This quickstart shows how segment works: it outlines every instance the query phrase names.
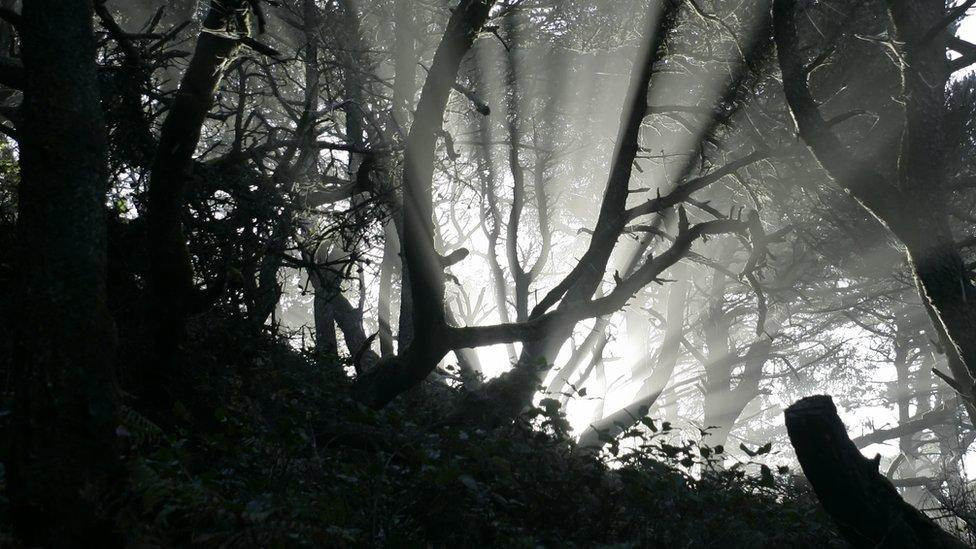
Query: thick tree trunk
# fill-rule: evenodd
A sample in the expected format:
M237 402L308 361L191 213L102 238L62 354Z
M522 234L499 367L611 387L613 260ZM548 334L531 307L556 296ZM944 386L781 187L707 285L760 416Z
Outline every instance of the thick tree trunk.
M314 287L313 317L315 334L314 345L315 352L320 356L334 356L338 354L338 345L335 324L335 306L331 296L327 295L326 291L322 288ZM312 281L318 276L312 274ZM314 286L321 283L313 283Z
M775 36L785 95L802 137L831 176L904 243L923 300L946 348L956 385L960 388L969 411L974 413L973 379L976 373L976 292L953 239L946 206L944 121L946 84L949 74L945 33L926 36L945 19L946 3L942 0L889 0L887 4L896 29L903 78L904 126L897 166L877 165L853 155L833 132L823 117L807 83L808 74L800 51L796 20L796 0L774 0Z
M106 524L99 525L93 506L84 496L86 488L111 480L119 468L115 442L117 389L115 378L115 329L106 304L106 233L107 145L96 72L92 6L89 0L33 0L25 3L21 36L25 81L20 148L21 181L18 188L19 318L14 360L15 384L14 417L15 441L9 466L9 491L15 528L25 542L55 547L111 545Z
M805 475L813 487L822 505L835 521L842 535L856 547L873 548L962 548L967 546L944 531L920 511L903 501L892 484L878 472L878 462L863 457L849 438L830 396L819 395L802 399L788 408L785 413L787 430Z

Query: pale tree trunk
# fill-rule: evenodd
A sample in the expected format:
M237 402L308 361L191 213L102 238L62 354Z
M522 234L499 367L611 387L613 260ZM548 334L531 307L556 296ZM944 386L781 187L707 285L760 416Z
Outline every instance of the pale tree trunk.
M401 253L400 235L402 230L401 200L397 196L397 191L391 181L386 181L383 193L389 219L385 220L383 257L380 268L380 281L377 312L378 316L381 356L389 357L395 354L392 315L394 278L399 274L401 278L401 294L399 318L401 325L406 322L407 331L399 342L402 349L409 337L410 301L406 290L408 282L403 276L403 260ZM394 52L394 77L391 115L395 131L405 134L409 127L414 95L416 91L416 45L413 0L395 0ZM393 159L388 154L381 154L379 161L385 166L378 171L389 177Z
M598 447L606 440L628 429L644 417L660 396L672 377L681 355L680 348L684 332L685 315L687 299L690 283L684 266L679 264L671 269L671 276L675 279L668 291L664 326L665 332L659 348L656 354L646 356L644 361L653 362L650 372L641 385L631 404L593 423L580 437L579 444L583 447Z
M499 261L497 250L501 232L501 216L496 188L497 178L491 151L491 137L489 120L485 119L479 121L478 165L482 194L481 215L488 243L486 251L492 280L492 287L499 319L503 323L509 323L511 320L508 308L508 287L506 277ZM514 344L507 344L506 348L510 361L514 364L518 358ZM479 87L484 88L484 83L479 81ZM478 77L483 75L478 71Z
M414 0L395 0L394 75L393 103L392 116L395 124L404 136L412 124L411 116L417 85L417 28L415 17ZM401 280L401 289L397 343L400 350L406 349L413 336L413 294L409 291L410 277L403 251L404 227L403 223L402 200L394 197L396 192L391 184L388 191L393 230L399 243L396 247L397 257L391 257L386 266L391 272L399 271ZM392 350L392 332L387 347ZM393 247L389 246L386 250L393 252ZM394 233L388 228L387 235Z
M380 268L377 311L378 323L378 333L380 345L380 355L384 357L393 356L395 352L392 322L392 311L394 276L396 272L400 270L399 244L397 235L392 221L388 220L384 223L384 238L383 255Z

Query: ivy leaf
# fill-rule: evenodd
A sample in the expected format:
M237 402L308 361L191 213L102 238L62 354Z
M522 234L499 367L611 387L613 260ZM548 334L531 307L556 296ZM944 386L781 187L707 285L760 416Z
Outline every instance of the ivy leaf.
M458 479L462 484L472 491L478 491L478 483L471 475L463 474L458 477Z

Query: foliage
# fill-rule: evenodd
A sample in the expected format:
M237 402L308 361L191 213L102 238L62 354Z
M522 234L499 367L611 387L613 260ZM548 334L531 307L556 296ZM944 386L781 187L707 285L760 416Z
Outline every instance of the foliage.
M643 424L658 430L630 430L612 444L618 454L608 462L578 447L564 435L567 424L558 407L541 404L515 424L489 431L451 425L444 418L442 405L463 397L459 390L433 381L379 413L349 401L347 382L333 358L314 360L236 320L213 314L195 321L187 349L197 375L193 401L175 404L172 424L166 428L140 414L135 407L123 407L118 435L125 448L129 482L122 493L100 492L96 502L128 543L138 546L267 547L316 546L551 546L686 547L718 544L738 547L829 546L837 541L827 518L818 510L808 489L784 471L754 474L744 466L718 467L723 451L667 437L672 428L645 418Z

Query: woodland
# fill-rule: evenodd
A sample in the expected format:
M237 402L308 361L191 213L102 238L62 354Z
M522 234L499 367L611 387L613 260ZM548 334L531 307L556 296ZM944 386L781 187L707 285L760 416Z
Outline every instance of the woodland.
M976 36L976 0L0 0L0 547L780 547L961 548L976 544Z

